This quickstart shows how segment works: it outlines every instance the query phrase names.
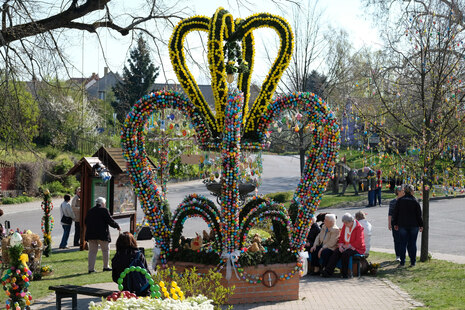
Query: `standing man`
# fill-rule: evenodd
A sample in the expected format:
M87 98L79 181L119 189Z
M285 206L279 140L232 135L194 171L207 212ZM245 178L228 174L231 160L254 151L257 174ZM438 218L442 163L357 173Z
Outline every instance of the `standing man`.
M423 231L422 209L414 196L414 187L409 184L404 186L404 196L397 200L393 215L393 221L394 229L398 230L400 238L400 267L405 266L406 249L410 258L411 267L415 266L416 260L417 245L416 244L418 233Z
M60 208L61 223L63 228L63 233L59 248L62 249L68 249L67 244L71 228L72 222L75 218L74 213L69 202L70 202L71 198L70 195L66 194L65 196L64 194L64 201L61 203Z
M80 246L80 207L81 203L80 200L81 190L79 186L75 191L75 195L72 200L71 206L75 216L74 223L75 221L75 228L74 241L73 245L76 246Z
M370 168L369 167L365 167L365 169L368 169L367 177L368 185L368 207L371 207L375 205L375 200L376 180L376 175L374 171Z
M98 197L95 201L96 205L88 211L85 221L86 229L86 233L85 238L89 245L88 262L88 272L91 273L95 272L95 264L99 245L101 249L103 261L103 271L112 271L112 269L109 265L109 244L111 241L109 226L121 230L119 224L114 221L106 207L106 199L102 197Z
M399 198L403 197L404 193L402 189L402 186L395 186L394 190L396 197L395 199L391 200L389 204L388 219L388 229L392 231L393 238L394 242L394 247L397 261L400 262L400 251L401 253L400 244L400 239L398 230L393 229L392 218L397 201Z

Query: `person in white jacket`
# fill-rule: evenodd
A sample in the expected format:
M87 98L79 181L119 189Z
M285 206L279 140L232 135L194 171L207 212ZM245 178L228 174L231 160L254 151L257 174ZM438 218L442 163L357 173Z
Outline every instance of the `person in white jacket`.
M66 194L65 196L64 194L64 201L61 203L60 208L60 214L61 222L63 229L63 233L59 248L62 249L68 249L67 244L71 228L71 224L75 219L75 215L71 207L70 202L71 198L70 195Z
M366 213L362 211L358 211L355 215L355 219L363 226L364 230L364 238L366 248L365 255L367 257L368 257L370 249L371 244L372 226L367 220L366 217Z

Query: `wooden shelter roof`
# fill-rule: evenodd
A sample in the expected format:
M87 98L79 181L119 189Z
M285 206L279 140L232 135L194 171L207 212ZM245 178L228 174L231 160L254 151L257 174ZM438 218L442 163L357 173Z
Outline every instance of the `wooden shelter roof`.
M102 165L106 167L112 175L118 175L122 173L126 173L127 169L126 162L124 158L122 153L122 149L117 147L113 148L102 147L91 157L83 157L74 167L70 169L67 174L70 175L75 174L80 171L81 164L87 164L90 170L98 162ZM149 163L154 170L155 168L154 163L148 158Z

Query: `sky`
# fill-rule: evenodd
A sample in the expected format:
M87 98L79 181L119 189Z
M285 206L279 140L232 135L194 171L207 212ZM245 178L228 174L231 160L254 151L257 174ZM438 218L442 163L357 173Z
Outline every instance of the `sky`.
M108 66L112 72L121 72L129 56L129 51L132 47L130 36L123 37L118 34L106 29L99 29L100 47L95 35L85 32L75 31L68 41L65 50L72 62L74 67L70 70L73 77L90 76L94 73L98 73L101 78L104 71L104 67ZM364 14L365 10L359 0L320 0L318 6L323 12L321 23L324 29L330 26L334 28L346 30L355 49L365 46L370 46L375 48L380 46L377 32L368 15ZM288 13L292 10L286 7L284 12L266 0L260 0L252 1L258 4L249 6L249 10L237 7L237 0L192 0L187 2L193 14L212 16L217 8L221 6L231 12L235 18L239 17L246 18L254 13L267 12L283 16L292 24L292 16ZM256 69L253 78L262 79L266 74L269 67L269 61L262 51L268 46L270 41L274 41L273 30L259 30L253 33L256 39ZM167 47L163 46L157 51L152 51L153 62L157 65L162 64L161 74L157 78L156 83L172 83L177 79L171 68ZM202 57L201 53L202 48L199 44L198 36L190 39L188 35L189 46L194 50L195 58L201 61ZM209 78L203 75L197 67L190 67L193 74L199 83L207 83ZM171 28L159 34L160 39L168 40L171 34ZM132 9L125 0L118 10L127 11ZM271 55L276 55L276 48L269 49Z

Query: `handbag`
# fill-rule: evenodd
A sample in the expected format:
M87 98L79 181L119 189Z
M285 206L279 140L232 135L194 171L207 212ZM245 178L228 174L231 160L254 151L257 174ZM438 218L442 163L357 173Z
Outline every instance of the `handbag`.
M72 218L67 216L63 215L61 219L61 223L67 224L70 225L72 224Z

